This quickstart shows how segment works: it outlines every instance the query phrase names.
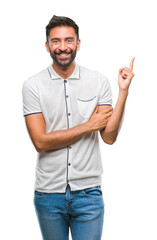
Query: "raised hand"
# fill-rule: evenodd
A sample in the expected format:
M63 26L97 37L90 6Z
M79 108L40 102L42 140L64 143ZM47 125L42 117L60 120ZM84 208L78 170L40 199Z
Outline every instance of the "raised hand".
M130 85L131 81L135 74L131 71L133 71L133 65L135 58L132 58L131 62L130 63L129 68L127 67L122 68L119 70L118 81L119 88L122 90L128 90Z

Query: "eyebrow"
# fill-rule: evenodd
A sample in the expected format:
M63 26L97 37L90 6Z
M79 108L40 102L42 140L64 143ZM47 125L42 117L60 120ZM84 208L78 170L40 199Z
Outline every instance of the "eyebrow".
M66 37L65 40L69 39L74 40L76 38L72 37ZM56 38L51 38L50 41L56 40L60 40L60 38L58 38L54 37Z

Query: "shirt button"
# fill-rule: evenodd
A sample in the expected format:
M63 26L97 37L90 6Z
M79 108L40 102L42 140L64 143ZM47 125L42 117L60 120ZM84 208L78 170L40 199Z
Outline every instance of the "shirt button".
M69 166L72 164L68 163Z
M68 116L72 115L70 114L72 113L68 113Z
M69 150L70 149L73 147L69 146Z
M64 80L65 83L67 83L67 80Z
M67 98L70 96L66 95L66 99Z

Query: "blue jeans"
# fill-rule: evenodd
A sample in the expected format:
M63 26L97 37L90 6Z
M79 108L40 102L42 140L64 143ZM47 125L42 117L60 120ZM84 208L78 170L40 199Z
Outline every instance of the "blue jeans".
M104 205L101 187L99 186L77 191L71 191L69 185L68 185L65 193L43 193L35 191L34 201L36 212L38 219L42 235L44 240L69 240L69 229L70 227L72 238L74 240L101 240L102 231L103 225L104 209Z

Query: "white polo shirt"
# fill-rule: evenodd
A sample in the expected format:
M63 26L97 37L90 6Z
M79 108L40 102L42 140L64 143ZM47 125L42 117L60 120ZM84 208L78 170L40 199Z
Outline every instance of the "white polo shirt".
M46 133L47 133L59 130L65 130L76 126L88 121L97 104L98 105L112 105L112 97L109 83L106 77L97 72L88 70L87 68L77 65L73 73L68 79L63 79L56 73L51 65L46 69L34 76L26 80L23 85L23 112L24 116L31 114L42 113L44 117L46 125ZM101 175L103 171L99 147L98 131L95 131L84 136L72 145L59 150L51 150L39 153L37 158L35 190L37 191L49 193L65 193L67 184L69 184L72 191L93 187L101 184Z

